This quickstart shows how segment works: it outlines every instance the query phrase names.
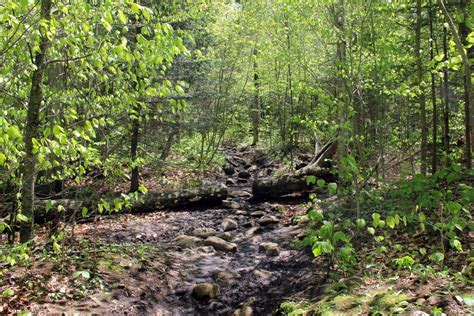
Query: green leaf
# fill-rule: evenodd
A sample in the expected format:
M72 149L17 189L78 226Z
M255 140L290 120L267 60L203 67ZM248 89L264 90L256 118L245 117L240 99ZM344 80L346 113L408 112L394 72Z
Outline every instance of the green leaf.
M381 217L379 213L373 213L372 215L373 221L373 225L376 229L380 224L380 219Z
M10 289L7 289L3 291L2 294L5 297L10 297L14 295L15 293L14 291Z
M49 199L46 203L45 207L45 211L48 212L52 207L52 201L50 200Z
M329 182L328 187L329 194L334 195L337 193L337 184L335 183L330 183Z
M325 183L325 180L321 179L318 179L316 183L319 188L320 188L324 187Z
M365 219L360 218L356 220L356 224L358 228L364 228L366 224L366 223Z
M85 207L83 207L81 213L83 218L84 218L86 217L88 213L88 209Z
M22 135L18 127L14 126L9 126L7 130L7 134L13 139L18 139L22 138Z
M460 252L462 252L462 246L461 242L457 239L454 239L450 240L450 242L451 246Z
M118 15L120 20L123 24L127 24L128 22L128 20L126 16L123 12L122 10L118 10Z
M375 229L372 227L368 227L367 230L370 235L374 235L375 233Z
M21 213L18 213L16 217L17 221L22 222L28 222L29 220L29 218Z
M62 132L62 128L58 125L54 125L53 130L53 134L55 137L59 137L60 136Z
M0 153L0 166L3 166L6 160L6 156L2 153Z
M74 272L73 277L76 278L81 277L87 280L88 279L90 279L90 273L89 271L81 270L82 271L78 271Z
M307 176L306 180L306 184L309 186L315 184L316 182L316 177L312 175L308 176Z
M339 241L343 241L343 242L347 243L349 240L345 233L339 231L334 234L333 239L334 244L335 244Z
M438 263L442 262L444 259L444 254L443 254L439 252L436 252L431 255L430 255L429 259Z

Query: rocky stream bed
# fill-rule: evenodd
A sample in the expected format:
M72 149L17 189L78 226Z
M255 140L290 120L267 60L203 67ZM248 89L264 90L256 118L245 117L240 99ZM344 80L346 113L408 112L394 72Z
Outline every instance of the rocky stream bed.
M229 188L229 196L220 207L182 210L167 210L138 215L130 214L102 220L93 225L85 224L76 226L77 234L89 240L98 240L106 244L130 243L136 245L150 245L158 249L147 269L133 269L126 274L105 273L106 282L112 285L107 294L97 293L85 300L60 304L42 304L35 310L40 313L66 313L83 312L99 314L201 315L268 315L276 312L284 299L291 297L303 298L313 296L321 290L319 286L321 279L317 273L317 264L309 251L295 249L293 244L302 234L305 225L296 221L297 216L305 213L304 203L307 199L295 197L271 202L252 202L251 181L261 173L271 174L271 164L257 154L245 159L247 153L232 153L230 165L225 168L227 176L223 180Z

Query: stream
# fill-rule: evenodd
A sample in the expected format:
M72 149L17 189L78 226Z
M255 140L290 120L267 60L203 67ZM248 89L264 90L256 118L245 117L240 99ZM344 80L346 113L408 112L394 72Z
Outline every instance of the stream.
M318 273L317 262L308 250L296 250L293 245L305 228L294 220L294 215L305 215L305 197L293 197L270 202L252 202L251 181L262 173L270 174L271 166L263 157L245 152L227 152L232 165L227 167L225 180L229 190L229 197L220 207L208 209L163 211L139 215L126 215L117 217L112 225L105 220L93 231L85 231L84 236L93 235L106 243L138 243L160 245L159 261L166 262L166 269L160 277L162 282L154 281L153 271L136 274L135 285L118 286L111 300L93 296L93 308L88 307L86 311L101 314L194 315L270 315L275 313L286 298L304 299L320 293L322 280ZM81 309L75 306L76 311Z

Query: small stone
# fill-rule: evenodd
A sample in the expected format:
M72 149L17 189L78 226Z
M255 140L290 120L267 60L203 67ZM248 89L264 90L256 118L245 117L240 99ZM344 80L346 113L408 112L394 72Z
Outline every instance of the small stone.
M412 316L429 316L429 314L425 312L421 311L412 311L407 315Z
M266 270L260 269L258 269L253 271L253 274L255 277L267 280L271 279L272 275L272 272Z
M224 231L229 231L234 230L238 228L238 223L234 220L229 218L225 218L227 219L224 219L221 225L222 226Z
M217 284L207 283L199 283L201 284L197 284L193 287L192 294L196 299L205 300L206 300L217 297L219 293L219 287Z
M435 305L437 305L439 302L439 298L435 296L430 296L427 300L428 304L432 306Z
M202 239L197 237L184 235L181 235L177 237L176 236L175 241L176 245L183 248L188 248L195 247L198 243L202 241Z
M248 171L250 172L254 172L258 170L258 167L255 165L253 165L249 167Z
M238 202L230 200L223 200L222 203L223 206L230 209L239 209L241 206Z
M246 221L248 222L244 222L242 225L243 227L248 228L252 227L254 226L254 222L252 221Z
M239 273L235 271L225 270L223 271L221 271L217 274L217 278L221 280L228 281L235 279L237 279L241 277Z
M204 228L197 228L192 231L192 235L201 238L207 238L207 237L216 235L218 232L215 230L216 229L203 227Z
M259 250L264 252L269 256L278 256L279 254L279 248L278 244L270 242L264 242L266 243L261 243L259 247Z
M212 236L210 237L209 237L204 241L204 245L213 247L217 250L223 251L226 252L235 252L237 249L237 245L233 243L229 242L226 241L218 237Z
M226 185L235 185L236 183L236 181L232 178L228 178L226 181Z
M238 173L238 176L239 178L248 179L252 176L251 175L248 171L242 171Z
M242 216L248 216L248 212L243 210L237 210L235 213L235 215Z
M246 237L250 237L254 235L256 233L260 231L262 229L259 227L252 227L246 231L245 234Z
M266 215L260 219L259 218L258 223L263 226L271 225L279 223L279 219L272 215Z
M229 196L233 197L237 197L248 198L252 197L252 194L249 192L242 190L238 190L236 191L231 191L229 194Z
M416 300L416 305L424 306L426 303L426 299L422 298L420 298Z
M246 306L239 309L235 310L233 315L236 316L253 316L253 310L250 306Z
M255 211L250 214L253 217L262 217L266 215L267 214L263 211Z
M224 173L229 176L234 174L235 170L230 164L226 164L223 168Z

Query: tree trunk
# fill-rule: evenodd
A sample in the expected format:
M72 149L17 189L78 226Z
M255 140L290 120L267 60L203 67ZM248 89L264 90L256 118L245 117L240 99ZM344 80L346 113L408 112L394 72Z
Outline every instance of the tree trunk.
M24 133L25 155L21 169L23 172L22 186L21 190L22 194L22 214L28 218L28 222L22 222L20 228L20 242L26 242L31 240L34 235L33 224L34 226L34 200L35 192L34 187L37 174L37 157L33 150L33 139L37 136L40 125L39 118L39 113L43 96L43 82L46 65L46 58L50 44L50 40L44 35L40 35L40 49L35 58L34 63L36 67L32 74L31 87L27 110L27 119ZM41 0L41 17L49 23L51 16L51 0ZM45 35L45 32L40 33Z
M132 119L131 143L130 151L131 155L132 167L131 173L130 192L136 192L139 187L139 168L136 161L137 157L138 146L139 138L139 129L140 125L139 120L139 113L131 114L138 117Z
M431 74L431 99L433 110L433 127L432 136L433 140L432 159L431 169L433 175L436 173L438 161L437 160L437 148L438 140L437 142L438 134L438 111L436 101L436 85L435 78L434 69L432 69ZM432 4L431 0L430 1L429 15L430 39L431 37L430 46L430 55L431 61L434 61L434 46L435 36L433 28L433 21Z
M443 143L445 154L449 154L450 148L449 113L449 74L448 67L444 67L443 74L443 80L442 87L444 103L444 110L443 119L444 123L443 132ZM445 64L448 60L447 32L447 28L444 27L443 34L443 45L444 60Z
M259 140L260 110L260 94L259 79L257 63L257 51L255 48L253 51L253 70L254 74L253 78L254 84L254 90L255 88L254 95L253 106L251 114L252 114L252 118L253 140L252 145L257 145Z
M451 17L448 12L443 1L442 0L438 0L439 5L443 13L451 31L457 49L462 59L464 71L464 96L465 106L464 110L465 114L465 137L466 141L465 148L465 163L467 168L471 168L472 160L472 121L474 120L472 117L474 111L472 110L473 102L472 103L473 95L472 89L471 66L468 55L466 54L462 40ZM467 19L468 13L467 14L469 0L462 0L461 5L464 15L464 21ZM465 22L460 24L460 30L466 37L469 30Z
M332 182L336 180L336 176L327 169L323 169L318 167L307 169L303 172L299 172L292 174L288 174L278 177L254 180L252 187L253 198L256 200L265 200L279 197L290 194L314 189L314 184L312 185L308 184L307 180L308 176L314 176L318 179L322 179L328 182Z
M123 212L137 213L152 212L161 209L168 208L170 209L178 207L191 207L203 205L207 206L218 205L222 203L222 200L226 199L228 195L227 187L223 185L212 185L171 192L149 192L142 197L141 201L134 201L130 207ZM98 214L97 207L99 200L94 199L84 200L62 199L52 200L52 208L48 211L46 211L47 200L35 200L36 215L35 220L38 223L43 223L58 219L59 214L63 215L67 219L77 219L82 218L81 209L85 206L89 211L86 217L92 217ZM4 205L0 205L0 210L5 210L9 209L10 204ZM114 205L113 198L104 198L110 205ZM56 208L60 205L65 209L59 213ZM4 211L0 211L0 218L7 215Z
M419 88L419 106L420 112L421 134L421 173L426 175L427 167L427 138L428 130L426 120L426 104L425 95L423 89L423 62L421 52L421 42L422 20L422 0L417 0L416 5L416 30L415 53L416 59L417 77L417 81L416 83Z

